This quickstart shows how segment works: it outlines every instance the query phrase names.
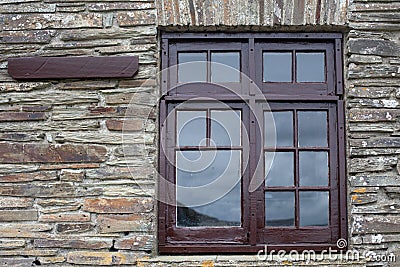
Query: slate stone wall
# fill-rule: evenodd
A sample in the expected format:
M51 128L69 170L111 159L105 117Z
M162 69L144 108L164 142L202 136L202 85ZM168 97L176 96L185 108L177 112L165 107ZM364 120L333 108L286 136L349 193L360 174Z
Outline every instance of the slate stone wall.
M156 107L158 92L156 74L159 66L157 28L170 30L289 31L344 31L346 93L347 155L350 248L370 250L380 254L393 252L397 255L397 263L376 262L374 266L400 266L400 181L398 160L400 153L399 117L400 113L400 2L395 0L354 0L349 2L342 0L215 0L103 1L81 0L3 0L0 4L0 251L0 266L138 265L142 266L267 266L270 262L261 262L250 256L236 256L168 257L156 256L156 213L154 200L157 147ZM131 79L60 80L16 81L7 74L7 58L30 56L84 56L139 55L139 72ZM365 262L341 262L327 261L306 263L315 266L365 266ZM124 151L122 129L124 120L128 120L129 148ZM128 106L133 110L134 118L124 118ZM272 262L282 265L289 262Z

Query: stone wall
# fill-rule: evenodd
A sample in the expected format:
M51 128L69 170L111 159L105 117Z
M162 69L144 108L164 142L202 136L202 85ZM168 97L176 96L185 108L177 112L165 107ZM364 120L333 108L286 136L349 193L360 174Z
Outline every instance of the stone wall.
M156 113L152 108L157 102L156 74L158 67L158 54L157 25L169 30L209 30L222 29L239 31L268 30L349 31L345 40L348 165L349 239L351 248L363 250L369 249L378 253L396 253L400 263L400 205L400 181L398 162L400 151L399 117L400 85L400 0L355 0L348 3L342 0L261 0L257 1L225 0L200 1L196 0L129 1L55 0L3 0L0 4L0 264L6 266L136 265L143 266L243 266L253 265L266 266L269 262L256 262L254 257L230 256L178 257L156 257L156 219L155 202L153 198L155 183L154 167L157 153ZM59 80L41 80L30 82L16 82L7 73L7 58L29 56L81 56L87 55L139 55L139 72L131 79ZM122 136L123 120L129 120L128 138ZM338 261L307 263L317 266L338 265ZM125 112L130 107L135 118L125 118ZM347 262L342 265L363 266L365 263ZM374 266L390 266L387 262ZM122 145L128 141L129 150Z
M399 204L400 196L399 155L400 141L399 137L400 57L400 2L394 1L373 1L357 0L350 5L348 17L350 30L346 46L347 69L346 73L347 81L346 91L347 103L347 124L349 201L349 231L352 245L359 250L369 249L379 254L387 254L391 252L397 256L397 263L391 263L390 266L400 266L400 208Z
M154 112L149 114L149 107L156 103L155 75L157 68L156 10L154 1L76 1L54 0L39 1L11 0L0 3L0 88L1 92L0 105L0 266L27 266L36 265L67 266L71 264L98 265L123 264L136 264L136 259L150 254L154 247L155 200L139 186L154 187L153 163L155 158ZM31 82L16 82L7 73L7 58L29 56L89 56L127 55L139 55L140 69L133 79L58 80L42 80ZM135 115L124 128L129 135L130 150L124 158L122 131L126 111L132 95L139 100L130 106ZM152 146L154 151L143 161L145 142ZM133 178L126 165L126 160L132 164ZM145 141L142 134L147 129Z

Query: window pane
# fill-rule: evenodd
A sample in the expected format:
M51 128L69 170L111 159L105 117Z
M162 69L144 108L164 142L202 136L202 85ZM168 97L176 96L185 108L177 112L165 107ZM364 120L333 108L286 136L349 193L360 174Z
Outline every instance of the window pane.
M296 72L297 78L297 82L325 82L325 57L324 53L320 52L321 53L296 53L296 63L297 67Z
M240 82L240 52L212 52L211 55L211 61L217 63L223 64L228 66L224 66L217 64L211 64L211 82ZM235 69L231 69L231 67Z
M304 192L300 192L300 226L329 226L329 192L306 191Z
M292 82L292 52L263 52L263 82Z
M307 151L307 152L304 151L299 153L300 177L300 186L328 186L328 152L325 151L321 152L311 152Z
M299 147L327 147L327 112L321 111L317 112L307 111L305 112L298 112L298 131Z
M278 147L293 146L293 113L289 111L283 112L272 112L275 124L276 134L276 146ZM271 147L274 145L272 141L268 136L273 136L273 130L274 132L273 126L267 122L267 116L264 116L265 134L266 138L265 139L265 144L267 147Z
M275 152L275 155L273 159L272 165L266 178L266 186L294 186L294 152ZM272 152L265 152L265 171L268 172L268 166L270 166L272 158Z
M241 142L241 115L240 111L227 110L221 111L223 110L216 110L211 112L211 138L214 143L218 146L240 146Z
M294 192L265 192L265 206L266 222L266 226L294 226L295 210L295 198Z
M241 185L240 181L241 173L241 151L178 151L176 154L176 182L177 186L176 197L177 202L180 207L177 208L177 225L182 227L199 226L241 226Z
M206 65L207 57L207 53L178 53L178 82L203 82L207 81L207 63ZM192 63L190 64L182 64L184 63Z
M206 111L177 111L177 144L180 146L198 146L202 145L203 146L207 143L205 142L206 134Z

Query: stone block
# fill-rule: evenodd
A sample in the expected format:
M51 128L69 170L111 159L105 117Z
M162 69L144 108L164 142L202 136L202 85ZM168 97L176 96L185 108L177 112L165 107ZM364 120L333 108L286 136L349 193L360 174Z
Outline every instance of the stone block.
M141 215L99 215L97 220L100 233L107 233L130 232L144 232L149 230L151 226L151 221L148 217Z
M102 240L90 239L86 238L72 239L62 238L64 239L35 239L34 242L34 247L39 248L62 248L85 249L95 249L93 250L110 248L112 245L112 241L110 240L106 241Z
M117 19L119 26L123 27L126 26L150 25L155 24L156 23L156 14L155 9L150 9L148 10L137 10L126 12L118 12L117 15Z
M0 197L0 208L25 208L32 207L33 203L33 198L14 197Z
M154 9L155 7L154 3L150 2L109 2L107 3L88 3L88 10L91 11L100 12L105 11L126 10L131 10L150 9Z
M107 151L104 146L92 145L69 145L71 144L61 145L35 144L5 143L0 143L0 163L22 163L41 162L45 163L50 162L101 162L105 161Z
M396 121L399 112L398 110L382 109L360 109L354 108L349 111L349 118L348 116L349 121L354 122L385 122Z
M5 258L0 258L0 265L3 266L21 267L32 266L34 261L35 261L35 258L15 258L3 257Z
M73 264L81 265L100 266L120 265L129 264L131 265L136 263L137 256L133 253L108 252L102 252L80 251L76 251L67 253L67 262Z
M373 187L382 186L398 186L400 183L400 176L390 175L384 175L370 174L368 175L351 176L349 179L351 186Z
M7 14L3 16L3 22L0 26L0 30L30 30L51 29L80 28L102 28L102 15L100 14L89 13L75 14L66 14L58 13L44 14L38 13L40 14Z
M392 170L395 165L396 167L398 159L397 156L379 156L381 157L376 157L358 158L350 159L349 166L349 172L351 173L364 172L368 172L387 171Z
M140 197L136 197L134 198L88 198L84 200L83 210L96 213L134 213L149 212L153 210L154 202L152 198Z
M17 240L3 239L1 240L0 241L0 249L11 249L20 248L25 246L26 242L25 240Z
M86 222L90 221L90 214L88 213L80 213L76 212L74 213L70 213L50 214L44 214L40 216L39 221L44 222Z
M45 232L49 232L53 228L51 225L38 223L32 224L7 223L2 223L0 226L0 237L5 238L39 238L39 237L43 238L49 235L49 234Z
M45 186L36 185L28 184L17 184L15 185L6 185L0 187L0 195L10 196L45 197L50 197L48 196L57 197L63 197L74 194L74 190L70 184L53 184Z
M56 180L57 176L56 172L50 171L48 172L40 172L22 173L18 173L5 175L1 175L0 178L0 183L18 183L34 181L49 181Z
M36 210L0 210L0 221L26 221L36 221L38 218L38 211Z
M153 236L149 235L136 235L134 236L127 237L125 238L117 239L114 246L116 249L133 250L141 250L150 251L152 250L153 240Z
M400 233L400 227L397 226L400 224L400 216L393 215L383 216L379 216L373 215L375 216L368 215L367 217L363 216L358 216L354 218L353 227L353 234L365 234L370 233L374 234L379 233L383 234L386 233Z
M56 225L56 231L59 233L68 234L72 234L72 233L76 234L77 233L81 233L93 230L95 227L96 226L92 223L60 223Z
M85 172L81 170L62 170L60 176L60 180L63 181L76 182L82 182L85 176Z
M143 121L138 119L137 120L131 119L127 120L123 120L109 119L111 120L106 120L106 124L107 128L111 131L139 131L143 129Z
M42 112L0 112L0 122L19 121L33 121L46 120L47 118L46 113Z
M372 55L387 56L400 56L400 46L396 43L390 40L368 39L359 38L361 39L350 39L348 43L349 52L356 54Z

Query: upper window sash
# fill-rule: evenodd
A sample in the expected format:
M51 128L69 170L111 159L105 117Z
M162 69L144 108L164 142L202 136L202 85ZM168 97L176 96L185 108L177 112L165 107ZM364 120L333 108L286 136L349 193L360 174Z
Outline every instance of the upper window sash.
M255 34L253 38L249 38L245 35L239 34L225 34L213 35L212 39L207 39L205 34L172 34L176 38L163 38L163 45L165 49L163 53L163 69L169 69L163 75L162 87L163 95L176 96L193 95L204 96L212 94L227 95L237 95L246 96L254 94L254 90L251 90L252 82L258 86L259 90L255 90L256 94L262 94L268 97L274 97L297 96L305 98L310 97L329 97L340 96L343 92L341 46L341 34L299 34ZM213 81L211 67L212 55L216 53L236 53L240 52L240 83L236 78L231 82L227 79ZM263 57L264 53L284 53L286 52L291 54L289 81L279 82L269 82L264 79L265 69ZM177 65L179 61L179 55L185 53L204 53L205 64L203 73L205 77L200 81L192 81L186 79L178 80L179 69ZM213 83L230 89L221 90L216 87L209 89L194 82L199 82L208 84ZM303 70L315 63L313 75L309 75ZM299 42L298 38L304 38ZM323 56L323 62L320 61Z
M334 42L309 42L295 43L282 40L282 42L257 42L255 45L255 79L258 86L264 94L295 95L330 95L328 96L336 95L335 81L335 73ZM285 79L274 81L268 81L265 76L268 74L268 57L269 53L273 55L285 54L273 62L273 57L271 59L274 70L280 67L276 64L282 64L282 68L287 68L281 72L287 71ZM323 64L323 78L319 80L307 81L300 77L301 73L304 73L304 68L308 67L310 72L322 72L315 64ZM318 55L324 54L322 62L311 62L313 58L302 59L301 56L309 54Z

